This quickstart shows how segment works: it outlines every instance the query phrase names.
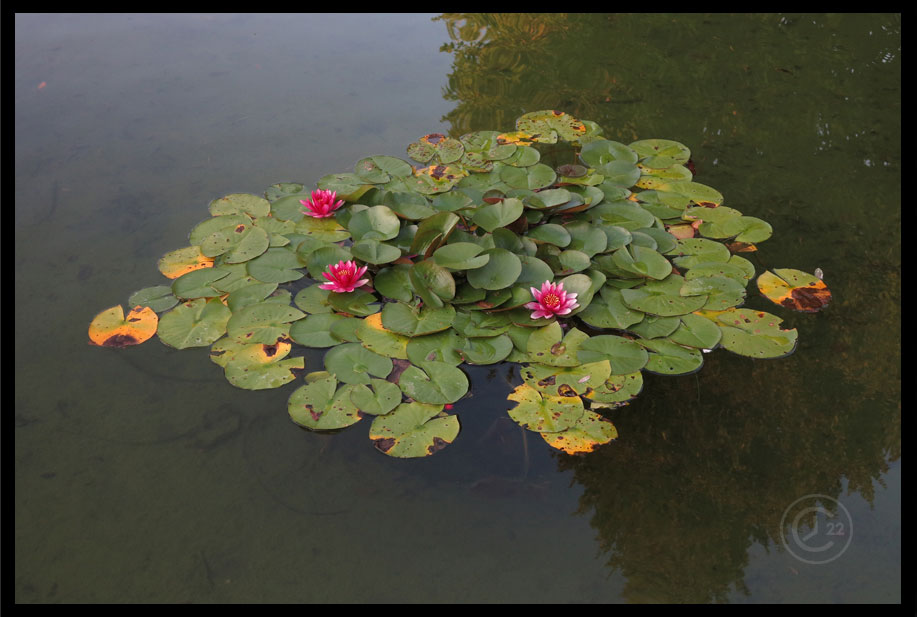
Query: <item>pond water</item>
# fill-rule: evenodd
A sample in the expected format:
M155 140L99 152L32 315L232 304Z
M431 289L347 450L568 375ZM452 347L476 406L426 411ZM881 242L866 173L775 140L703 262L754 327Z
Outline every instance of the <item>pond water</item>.
M15 598L17 602L712 602L901 602L900 208L900 15L226 15L25 15L16 16L15 239ZM512 128L516 116L554 108L600 124L610 139L669 138L691 147L698 181L721 190L728 205L771 222L775 233L752 258L759 272L774 266L823 271L834 300L821 314L795 314L772 306L751 288L746 306L772 311L799 330L799 348L787 358L759 362L717 349L697 374L678 377L647 376L643 392L629 405L610 412L620 437L589 456L566 456L506 419L507 395L520 380L509 363L468 369L474 395L454 405L463 429L454 444L426 460L395 460L372 449L365 421L334 435L309 433L290 422L285 405L294 386L254 393L232 387L204 349L175 351L155 340L126 350L91 347L85 330L94 315L141 288L164 283L155 262L182 245L213 199L234 192L259 193L278 181L310 184L371 154L405 157L405 146L426 133ZM794 536L782 521L797 503L824 510ZM321 370L321 350L304 350L308 370Z

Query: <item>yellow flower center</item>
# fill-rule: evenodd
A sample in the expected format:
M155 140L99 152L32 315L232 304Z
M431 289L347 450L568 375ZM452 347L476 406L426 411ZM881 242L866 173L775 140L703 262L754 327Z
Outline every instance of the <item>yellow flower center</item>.
M555 308L559 306L561 302L559 296L552 293L548 293L541 296L541 304L549 308Z

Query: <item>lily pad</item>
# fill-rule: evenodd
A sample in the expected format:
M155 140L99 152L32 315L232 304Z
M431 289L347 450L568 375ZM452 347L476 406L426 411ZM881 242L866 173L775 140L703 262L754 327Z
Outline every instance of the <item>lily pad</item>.
M200 298L180 304L160 317L157 334L164 344L179 349L209 346L221 337L226 331L227 325L232 315L231 311L216 298L209 299Z
M775 304L797 311L810 313L819 311L826 307L830 301L832 295L823 280L811 274L796 269L774 269L773 272L764 272L757 278L757 285L762 295Z
M722 347L737 354L754 358L778 358L791 354L795 349L798 334L796 329L784 330L778 328L783 319L769 313L747 309L732 309L719 312L711 312L723 332L721 343Z
M292 393L288 401L288 413L295 423L311 430L334 430L350 426L361 419L362 415L357 407L351 400L352 390L348 387L337 388L337 381L332 374L302 386Z
M393 364L391 359L372 351L357 343L344 343L327 351L324 360L325 367L328 372L337 376L337 379L344 383L353 384L371 384L371 376L386 378L392 370Z
M143 343L156 333L159 319L155 312L149 307L136 305L125 318L122 306L118 305L96 314L89 327L89 338L93 344L108 347L121 347Z
M412 458L430 456L453 442L459 433L460 427L457 416L443 413L441 404L403 403L390 413L375 418L370 428L370 438L376 449L390 456L401 458Z
M402 391L409 397L419 402L433 404L448 404L453 403L464 396L467 392L469 387L468 379L462 371L449 363L434 361L427 361L418 366L408 366L401 375L398 383Z
M276 388L291 382L296 379L298 372L304 369L305 364L304 357L297 357L264 364L249 364L238 362L229 363L224 369L224 373L228 381L238 388L250 390L259 390Z
M579 454L593 452L597 446L608 443L618 437L618 433L612 422L592 411L586 410L574 426L562 432L542 432L541 435L550 446L562 450L568 454Z
M482 253L489 256L489 262L482 267L471 270L467 273L467 280L473 287L488 290L495 290L508 288L517 280L522 271L522 265L519 257L506 249L494 248Z
M521 384L508 396L508 400L518 404L514 407L508 410L509 416L516 422L528 430L539 432L554 432L563 431L576 424L585 411L580 396L556 396L544 395L536 389L527 384Z
M385 328L396 333L411 337L434 333L444 330L450 327L456 314L455 309L450 305L446 305L440 308L430 307L414 307L401 302L387 303L382 310L382 323Z

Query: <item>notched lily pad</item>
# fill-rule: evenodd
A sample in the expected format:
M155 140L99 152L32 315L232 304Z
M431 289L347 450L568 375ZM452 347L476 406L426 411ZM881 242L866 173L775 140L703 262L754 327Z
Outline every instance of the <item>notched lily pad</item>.
M817 312L825 308L831 300L831 293L823 280L811 274L796 269L774 269L773 272L764 272L757 278L757 286L762 295L775 304L797 311L811 313Z

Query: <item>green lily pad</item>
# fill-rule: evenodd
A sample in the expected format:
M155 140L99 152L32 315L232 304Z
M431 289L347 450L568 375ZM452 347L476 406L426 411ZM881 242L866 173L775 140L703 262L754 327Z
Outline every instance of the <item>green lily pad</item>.
M269 248L261 255L247 263L247 269L250 275L259 280L268 283L283 283L297 280L305 276L302 271L303 265L295 252L286 248Z
M209 346L219 339L226 331L232 312L217 298L208 299L201 298L180 304L160 317L157 332L158 337L164 344L178 349Z
M483 252L490 257L488 263L482 267L471 270L467 273L467 281L475 288L491 290L505 289L515 283L522 271L522 265L519 257L506 249L494 248Z
M341 382L351 384L371 384L371 376L386 378L392 370L393 364L391 359L372 351L357 343L344 343L328 350L325 355L324 362L326 370L337 377Z
M708 313L715 318L723 333L721 341L722 347L734 353L754 358L779 358L790 354L795 350L798 334L796 329L784 330L778 328L783 319L769 313L747 309L732 309L725 311Z
M580 344L577 357L580 362L594 362L607 359L611 366L612 375L623 375L638 371L646 365L648 360L648 355L638 342L617 335L600 335L592 337Z
M478 337L465 339L461 348L461 352L466 362L476 365L483 365L492 364L503 361L509 355L513 348L513 342L507 334L503 334L493 337Z
M498 228L504 227L512 223L522 215L524 208L522 201L514 198L508 198L499 202L478 207L472 219L475 223L487 231L492 232Z
M453 442L459 433L460 427L457 416L443 413L441 404L403 403L390 413L375 418L370 428L370 438L376 449L390 456L401 458L412 458L430 456Z
M422 336L413 337L407 342L406 349L407 358L416 366L429 361L438 361L457 366L463 362L463 357L460 352L466 340L451 328L440 332Z
M439 265L448 269L458 271L471 270L486 265L490 258L489 255L480 255L485 249L477 244L466 242L457 242L442 246L433 253L433 259Z
M390 263L398 259L403 255L399 248L378 240L372 239L364 239L354 243L350 248L353 256L361 261L365 263L376 265Z
M643 370L653 373L668 375L680 375L692 373L700 369L703 364L703 355L699 349L685 347L666 339L642 339L637 341L650 351L649 358Z
M550 167L542 163L537 163L527 167L521 167L505 166L501 168L500 175L501 180L511 187L515 188L524 189L537 190L551 186L555 181L557 176L554 170Z
M404 264L396 264L382 269L376 274L373 280L373 285L376 290L385 297L406 302L410 302L414 296L413 290L409 274L411 266Z
M387 303L382 310L382 323L385 328L396 333L411 337L420 336L441 331L450 327L456 314L455 309L450 305L445 305L441 308L431 307L414 307L401 302Z
M228 336L238 342L272 344L289 336L290 323L304 317L304 313L293 307L274 302L263 302L247 306L233 314L226 326Z
M462 371L449 363L434 361L427 361L418 366L411 365L403 371L399 379L399 387L409 397L418 402L433 404L448 404L453 403L464 396L467 392L469 387L468 379Z
M684 281L683 277L673 273L661 281L652 281L641 287L632 289L621 289L621 296L625 305L633 309L646 313L665 317L686 314L701 309L707 301L707 295L701 295L685 297L679 293Z
M667 336L670 340L681 345L702 349L713 349L718 345L722 336L722 332L715 322L700 315L689 314L680 316L681 323L678 328Z
M259 390L276 388L284 385L296 379L298 372L304 369L305 361L303 357L297 357L264 364L249 364L237 362L231 362L224 369L225 376L232 385L242 389L253 390Z
M350 395L351 401L361 412L377 416L386 414L395 409L402 402L402 392L397 385L383 379L371 379L370 383L371 387L365 384L356 384L351 386Z
M390 240L396 237L400 229L400 220L394 211L383 205L378 205L354 212L348 223L347 228L355 242L364 239L372 239L382 241Z
M205 298L216 297L223 294L219 291L211 285L216 281L224 277L228 276L228 272L214 268L207 268L189 272L175 279L171 286L171 290L175 297L182 299Z
M170 286L159 285L145 288L133 293L128 299L128 303L131 307L142 306L147 306L157 313L165 311L175 306L180 301L172 293Z
M258 217L267 216L270 212L270 202L263 198L256 195L248 194L231 194L222 198L212 201L209 206L209 211L213 216L230 215L242 213L248 214L252 217Z
M292 393L288 401L288 413L293 422L311 430L335 430L350 426L360 420L362 416L358 408L351 400L352 390L348 386L337 389L337 381L332 374L302 386Z
M307 316L303 319L297 321L291 325L289 335L292 340L307 347L318 348L332 347L339 344L343 341L331 333L331 328L336 321L343 320L344 316L334 313L322 313Z

